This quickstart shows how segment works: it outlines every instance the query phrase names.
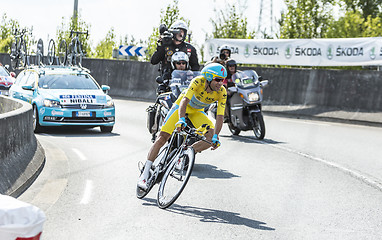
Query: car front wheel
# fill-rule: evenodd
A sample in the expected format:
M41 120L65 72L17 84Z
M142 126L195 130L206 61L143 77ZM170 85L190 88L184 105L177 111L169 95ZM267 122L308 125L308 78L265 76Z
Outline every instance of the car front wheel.
M113 128L113 126L100 126L101 132L109 133L112 132Z
M33 105L33 128L35 133L41 132L42 128L40 124L39 123L38 110L36 105Z

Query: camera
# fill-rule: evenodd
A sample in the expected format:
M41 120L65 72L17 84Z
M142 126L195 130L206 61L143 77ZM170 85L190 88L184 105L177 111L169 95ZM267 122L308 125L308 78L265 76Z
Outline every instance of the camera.
M161 24L159 28L160 35L162 40L162 44L163 46L167 46L171 45L173 39L176 34L180 33L180 30L178 29L168 29L166 25L165 24Z

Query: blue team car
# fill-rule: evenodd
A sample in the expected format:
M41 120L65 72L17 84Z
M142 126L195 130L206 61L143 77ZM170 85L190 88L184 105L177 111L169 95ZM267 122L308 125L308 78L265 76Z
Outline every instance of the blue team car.
M112 98L106 94L111 87L105 85L99 86L95 79L90 75L88 70L84 68L63 66L54 66L36 67L29 67L21 72L12 86L9 91L9 96L31 103L33 108L34 128L35 132L39 132L43 126L80 126L95 127L99 126L102 132L111 132L115 123L115 107Z

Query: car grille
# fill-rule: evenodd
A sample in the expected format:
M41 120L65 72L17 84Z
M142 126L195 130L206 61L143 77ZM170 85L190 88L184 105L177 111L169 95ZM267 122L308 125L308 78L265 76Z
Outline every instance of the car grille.
M74 117L76 116L70 117L57 117L45 116L44 119L45 122L55 122L74 123L101 123L112 122L114 121L114 117Z
M62 105L62 108L67 109L103 109L104 105L88 104L86 104L86 108L81 108L81 104L74 104L72 105Z

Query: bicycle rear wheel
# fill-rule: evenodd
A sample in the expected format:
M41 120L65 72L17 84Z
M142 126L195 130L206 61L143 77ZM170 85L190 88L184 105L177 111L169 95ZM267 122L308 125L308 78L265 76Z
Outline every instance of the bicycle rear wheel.
M20 68L24 68L27 64L27 50L26 43L23 39L20 44L20 49L19 56L18 67Z
M59 64L63 66L66 64L67 60L67 45L65 40L63 39L62 39L59 45L58 50L58 56Z
M49 42L48 46L48 50L47 57L48 63L49 65L53 65L55 58L55 43L53 39L52 38Z
M191 175L194 164L195 158L195 153L192 147L188 146L187 149L182 149L178 154L173 157L163 177L159 187L157 199L158 206L163 209L164 209L172 205L180 195L184 189ZM176 168L177 162L181 159L182 163L179 169Z

